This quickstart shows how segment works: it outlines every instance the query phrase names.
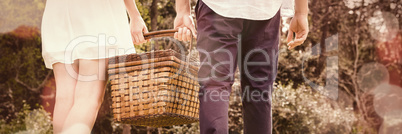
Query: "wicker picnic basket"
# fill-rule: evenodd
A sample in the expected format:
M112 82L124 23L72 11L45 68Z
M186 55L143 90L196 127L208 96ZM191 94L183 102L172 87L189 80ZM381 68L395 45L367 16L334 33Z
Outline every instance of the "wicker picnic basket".
M168 126L192 123L198 121L198 112L199 104L198 95L199 87L197 79L197 75L198 67L189 63L188 57L173 50L159 50L138 54L133 54L113 57L109 59L108 71L111 82L112 110L113 109L114 120L118 122L140 126L150 126L155 127ZM152 32L143 35L147 39L157 37L161 37L172 36L176 30L166 30L162 31Z

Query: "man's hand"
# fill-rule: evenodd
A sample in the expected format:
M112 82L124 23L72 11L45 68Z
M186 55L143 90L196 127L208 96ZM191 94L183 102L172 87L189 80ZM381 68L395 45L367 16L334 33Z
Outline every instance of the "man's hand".
M141 16L136 16L138 17L131 18L130 23L130 30L133 41L134 44L137 45L148 42L144 38L143 33L147 33L148 31L146 25Z
M309 32L308 22L307 18L307 14L295 14L290 23L287 39L288 44L288 49L293 49L293 48L302 44L303 44L306 39ZM293 41L294 32L296 36L294 40Z
M184 14L182 15L178 14L175 19L174 22L174 28L179 30L174 34L174 38L175 38L181 41L191 41L191 35L192 33L195 39L196 37L196 32L193 19L192 18L190 15L191 14Z
M176 6L175 4L177 15L174 21L174 28L178 30L179 31L174 34L174 38L175 38L181 41L191 41L191 33L196 39L196 31L194 26L194 22L191 16L190 5L190 0L176 0Z
M295 0L295 14L290 23L287 40L288 44L288 49L292 49L297 46L303 44L306 39L309 32L308 22L307 18L308 14L308 0ZM296 36L294 40L293 41L294 32Z

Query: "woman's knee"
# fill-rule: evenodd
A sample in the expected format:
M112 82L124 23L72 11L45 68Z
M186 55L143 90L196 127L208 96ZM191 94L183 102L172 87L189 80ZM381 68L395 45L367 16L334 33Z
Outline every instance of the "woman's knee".
M90 60L80 59L79 62L79 74L77 84L75 90L75 103L85 103L82 105L86 105L93 108L99 108L103 101L104 91L105 93L106 75L106 60L102 59L96 60Z
M98 59L100 60L80 60L79 73L78 80L81 81L89 81L104 80L102 81L106 80L107 74L106 76L107 64L106 60L102 59Z
M103 100L103 95L101 94L96 95L94 94L95 95L81 96L75 97L74 102L75 104L86 105L88 107L90 107L98 109L101 105L102 104L104 99Z
M57 105L63 105L65 107L71 107L74 103L74 98L73 96L69 96L65 95L66 96L60 95L58 96L56 96L55 101Z

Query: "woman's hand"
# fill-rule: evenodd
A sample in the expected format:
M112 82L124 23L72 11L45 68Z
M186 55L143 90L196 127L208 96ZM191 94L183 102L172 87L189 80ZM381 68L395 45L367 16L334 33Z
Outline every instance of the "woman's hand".
M174 38L175 38L181 41L191 41L191 35L192 33L195 39L196 37L196 32L193 19L190 15L191 14L178 14L175 19L174 22L174 28L179 30L174 34Z
M141 16L136 17L130 18L130 30L133 42L136 46L137 45L148 42L145 40L143 34L148 32L148 30L144 21Z
M144 38L143 33L147 33L148 31L148 30L143 19L142 18L137 8L134 0L124 0L125 5L130 18L130 31L134 45L135 44L137 45L148 42Z

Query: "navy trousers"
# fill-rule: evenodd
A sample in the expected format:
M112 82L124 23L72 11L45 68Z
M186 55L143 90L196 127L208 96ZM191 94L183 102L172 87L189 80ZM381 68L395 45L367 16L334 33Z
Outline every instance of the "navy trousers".
M196 14L198 38L197 39L197 48L200 58L200 68L198 74L200 89L199 97L200 101L200 128L201 134L223 134L228 133L228 117L229 99L231 91L231 87L234 82L234 76L236 68L239 67L241 82L241 92L242 108L244 124L244 133L249 134L268 134L272 133L272 125L271 98L272 86L276 76L277 69L279 37L280 15L279 11L274 17L268 20L260 20L262 21L223 17L216 13L200 0L196 4Z

